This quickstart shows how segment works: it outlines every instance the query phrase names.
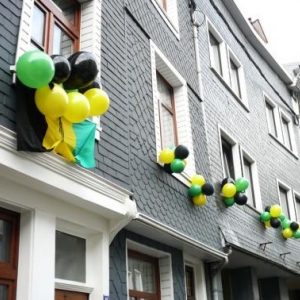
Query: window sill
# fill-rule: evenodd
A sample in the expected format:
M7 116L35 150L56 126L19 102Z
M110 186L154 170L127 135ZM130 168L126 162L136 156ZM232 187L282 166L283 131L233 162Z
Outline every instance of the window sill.
M89 294L93 291L93 288L85 285L86 284L82 283L71 281L59 279L55 279L55 289L59 289L64 290L78 292Z
M184 184L189 187L190 185L190 177L187 173L183 172L181 173L173 173L169 174L168 172L168 174L174 177L178 180ZM158 161L157 160L157 164L161 167L163 172L166 172L163 169L163 164Z
M178 26L176 26L172 20L169 17L164 10L156 1L157 0L151 0L151 1L156 9L159 13L167 25L178 40L180 40L180 38Z
M234 92L230 86L226 81L217 71L212 65L210 68L212 71L218 78L226 88L238 102L243 108L245 110L249 113L250 111L248 105Z
M271 133L269 131L269 136L273 139L285 149L292 155L297 159L299 159L299 158L298 154L294 152L283 144L278 138Z

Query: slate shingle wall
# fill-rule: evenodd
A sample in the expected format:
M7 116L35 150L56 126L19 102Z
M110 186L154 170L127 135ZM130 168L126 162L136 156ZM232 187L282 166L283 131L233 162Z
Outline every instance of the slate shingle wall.
M19 26L22 1L8 1L6 3L0 2L0 74L0 124L10 129L15 130L15 95L14 91L11 87L12 77L10 70L10 66L15 64L15 54L18 35L18 30Z

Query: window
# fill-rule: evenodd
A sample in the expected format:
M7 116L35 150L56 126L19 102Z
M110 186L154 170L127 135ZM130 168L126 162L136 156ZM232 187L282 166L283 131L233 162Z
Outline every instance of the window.
M248 198L248 202L246 202L252 206L255 206L255 199L253 185L253 177L251 165L250 161L248 161L244 156L243 158L244 176L248 180L249 184L249 186L246 192Z
M163 147L175 146L181 144L187 147L189 151L188 163L183 173L179 174L172 174L177 178L183 182L189 184L186 177L195 175L195 167L191 125L190 121L189 102L187 90L187 85L184 79L152 41L150 41L151 55L151 60L153 95L154 114L157 157L157 162L160 153Z
M177 144L177 139L176 124L175 111L174 94L172 86L157 72L157 80L158 100L160 104L160 125L161 131L162 143L161 148L171 147Z
M271 105L269 101L268 103L266 100L266 108L267 116L269 131L273 136L278 137L276 126L275 115L274 109L275 110L274 106Z
M179 30L178 15L177 0L151 0L154 6L157 10L163 19L178 39L179 39Z
M147 299L160 300L160 283L159 272L158 259L154 257L141 253L132 250L128 250L128 274L129 296L129 300L140 300Z
M19 245L19 214L0 208L0 299L7 300L13 300L16 296L17 270L18 255Z
M300 219L300 196L299 194L295 194L295 200L296 216L297 216L296 219L299 223Z
M222 156L224 172L225 177L229 177L234 179L235 177L234 165L233 161L232 146L230 143L223 138L221 138L222 148Z
M283 138L283 142L286 147L290 149L292 149L291 137L290 134L289 127L289 123L283 116L282 121L282 126Z
M64 0L66 1L54 0L50 1L44 0L35 0L34 4L32 17L31 38L30 47L33 49L38 49L44 51L49 54L59 54L64 55L67 57L79 49L80 15L80 5L76 2L72 0Z
M195 282L194 268L193 270L193 268L189 266L185 266L185 272L186 288L187 300L196 300Z
M288 194L286 189L280 186L279 187L279 194L281 207L283 212L287 218L290 218L290 214L288 200Z
M241 98L241 94L240 81L239 74L238 70L239 68L234 62L231 58L230 60L230 79L231 87L236 94Z
M211 58L211 65L222 77L223 73L221 62L220 43L214 36L210 31L209 33L210 48Z
M85 239L68 234L56 230L56 240L55 263L55 277L58 278L73 281L86 282L86 241Z

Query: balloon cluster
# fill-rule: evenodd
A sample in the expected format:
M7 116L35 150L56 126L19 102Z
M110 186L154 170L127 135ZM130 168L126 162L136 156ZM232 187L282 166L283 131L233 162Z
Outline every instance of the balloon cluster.
M201 175L195 174L191 179L191 184L189 188L189 193L190 197L192 197L193 204L196 206L201 206L205 205L207 201L206 196L211 196L214 192L214 188L211 183L206 183L205 178Z
M281 225L282 229L282 234L285 239L292 238L299 239L300 237L299 223L298 223L294 221L290 221L282 212L282 208L278 205L271 205L273 206L269 206L265 207L265 211L260 214L260 219L265 225L267 227L279 228Z
M67 59L60 55L54 55L50 56L43 52L38 50L32 50L24 53L18 60L16 66L16 74L21 83L30 88L36 89L35 96L35 102L38 109L43 115L52 118L64 117L72 123L80 123L89 116L98 116L103 114L108 110L110 102L108 96L100 87L96 80L97 75L99 71L95 57L90 52L81 51L74 53Z
M248 199L246 193L245 195L245 190L248 188L249 184L248 180L246 178L243 177L239 178L235 181L231 178L224 178L221 184L221 191L223 198L224 204L228 207L229 207L235 204L235 203L239 205L244 205L246 204Z
M159 156L159 161L165 164L164 165L163 167L166 172L170 174L173 173L181 173L184 169L187 163L186 159L189 155L189 151L186 146L181 145L176 146L178 147L166 148L162 149Z
M265 211L260 214L260 221L263 222L266 227L268 227L279 228L282 224L282 222L286 220L286 218L282 211L281 207L278 205L271 205L273 206L269 206L265 207Z

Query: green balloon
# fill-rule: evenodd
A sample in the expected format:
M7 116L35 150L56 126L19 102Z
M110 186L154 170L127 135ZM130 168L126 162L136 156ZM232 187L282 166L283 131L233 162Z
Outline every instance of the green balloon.
M270 220L271 218L271 216L269 212L265 211L260 214L260 218L261 222L265 222Z
M225 198L223 199L224 203L226 206L227 207L233 206L235 204L235 200L233 196L232 198Z
M284 221L286 217L283 213L278 217L281 221Z
M192 184L189 188L189 195L192 197L200 195L202 193L202 189L201 186L200 186L196 184Z
M184 170L185 166L184 162L182 161L184 160L179 159L175 159L172 161L170 166L173 173L180 173Z
M19 80L27 87L37 89L47 85L51 82L53 78L55 73L55 69L53 61L50 56L43 52L39 50L32 50L34 51L29 51L20 56L17 62L16 67L16 74Z
M290 228L290 225L291 221L286 218L281 222L281 225L284 230L285 229Z
M300 230L296 230L295 232L294 230L293 236L295 239L299 239L300 237Z
M248 180L246 178L242 177L240 178L239 178L235 181L235 185L237 192L242 192L246 190L248 188L249 184Z

